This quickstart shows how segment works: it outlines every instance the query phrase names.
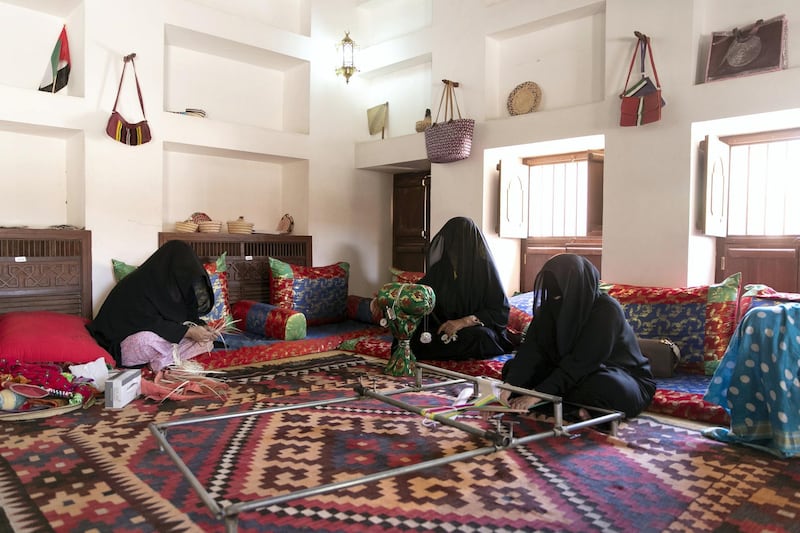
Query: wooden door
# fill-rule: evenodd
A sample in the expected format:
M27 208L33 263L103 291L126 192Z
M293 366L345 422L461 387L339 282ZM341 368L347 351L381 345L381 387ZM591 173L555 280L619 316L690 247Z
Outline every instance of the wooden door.
M393 231L392 266L404 270L422 272L426 271L426 263L430 237L430 174L426 173L394 175L393 200Z

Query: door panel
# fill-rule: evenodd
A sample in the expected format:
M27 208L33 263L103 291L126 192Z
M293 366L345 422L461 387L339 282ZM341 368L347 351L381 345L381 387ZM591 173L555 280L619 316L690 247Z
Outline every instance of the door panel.
M527 292L532 291L536 276L547 261L555 255L562 253L571 253L586 257L598 270L602 276L601 264L602 260L602 240L598 238L589 238L578 240L574 238L531 238L522 241L522 260L520 280L520 292Z
M430 175L426 173L394 175L393 200L393 227L392 266L405 270L425 272L430 230L429 222L430 218Z
M800 263L800 239L793 237L737 237L718 240L718 260L717 280L719 281L736 272L742 272L742 286L749 284L763 284L781 292L798 292L798 271Z

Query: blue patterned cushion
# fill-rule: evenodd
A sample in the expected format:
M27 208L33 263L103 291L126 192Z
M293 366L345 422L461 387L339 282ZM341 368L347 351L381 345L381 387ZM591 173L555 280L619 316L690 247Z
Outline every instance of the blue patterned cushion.
M347 306L349 271L349 263L342 262L320 267L309 267L294 265L270 257L271 278L270 283L270 304L301 312L306 317L308 326L339 322L347 319Z

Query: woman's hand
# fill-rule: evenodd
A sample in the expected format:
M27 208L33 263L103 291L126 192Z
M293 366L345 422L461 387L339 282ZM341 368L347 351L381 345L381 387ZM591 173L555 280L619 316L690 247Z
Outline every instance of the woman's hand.
M459 319L445 321L441 326L440 326L437 333L440 335L445 334L450 338L460 330L470 326L483 325L475 315L470 315Z
M535 396L529 395L520 395L509 400L509 406L514 409L527 411L538 404L541 400L541 398Z
M208 326L203 326L193 325L188 328L185 337L196 342L209 342L213 341L215 337L214 332L209 329Z

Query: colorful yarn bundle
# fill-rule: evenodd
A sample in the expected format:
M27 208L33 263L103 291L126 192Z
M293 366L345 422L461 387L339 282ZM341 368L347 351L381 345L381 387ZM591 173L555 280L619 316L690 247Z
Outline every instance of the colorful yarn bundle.
M68 374L57 364L34 364L0 359L0 382L25 383L40 386L50 395L54 397L66 399L69 404L86 404L95 398L97 391L87 383L77 383L67 378Z
M435 303L435 295L431 287L419 284L393 282L384 285L379 291L376 297L376 302L379 307L384 310L384 319L392 334L398 342L385 369L385 373L394 376L409 376L414 374L416 369L416 359L410 347L410 339L423 317L433 310Z

